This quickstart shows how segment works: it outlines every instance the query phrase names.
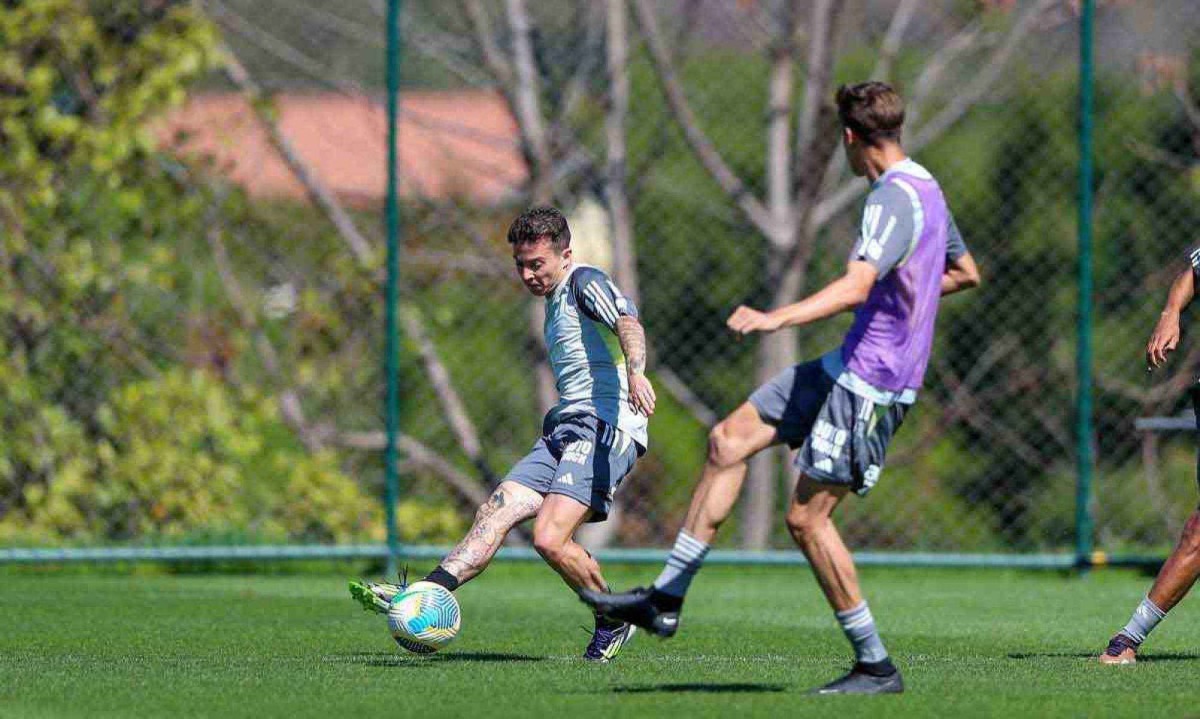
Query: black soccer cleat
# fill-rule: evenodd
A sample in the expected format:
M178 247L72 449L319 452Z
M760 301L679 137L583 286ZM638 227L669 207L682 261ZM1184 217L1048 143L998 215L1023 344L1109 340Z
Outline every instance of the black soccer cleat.
M669 638L677 632L679 621L679 610L669 611L661 607L657 601L656 592L651 588L639 587L625 593L612 594L583 589L578 592L582 601L590 606L598 613L609 619L625 622L642 628L660 637Z
M858 695L902 693L905 689L899 671L893 667L891 673L879 674L866 671L857 662L846 675L810 692L811 694L822 695L854 694Z

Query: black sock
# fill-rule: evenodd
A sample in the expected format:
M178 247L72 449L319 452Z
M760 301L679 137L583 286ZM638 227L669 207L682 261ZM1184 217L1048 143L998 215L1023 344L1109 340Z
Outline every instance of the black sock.
M654 587L651 592L650 599L654 606L661 611L672 612L677 612L681 610L683 598L663 592Z
M888 676L898 671L889 657L877 662L857 662L855 669L860 672L878 677Z
M427 581L441 586L452 592L456 590L460 585L459 580L451 574L439 564L435 569L426 576L422 581Z

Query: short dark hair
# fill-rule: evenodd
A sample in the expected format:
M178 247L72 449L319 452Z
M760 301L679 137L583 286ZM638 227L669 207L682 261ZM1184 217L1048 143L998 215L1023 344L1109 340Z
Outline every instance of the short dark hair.
M905 115L904 102L892 86L884 82L870 81L851 85L843 85L838 88L836 95L838 114L843 126L851 130L869 145L875 147L886 141L899 142Z
M527 209L515 219L508 230L507 241L515 247L521 245L534 244L544 238L549 240L556 251L561 252L570 246L571 235L566 218L558 209L548 206L538 206Z

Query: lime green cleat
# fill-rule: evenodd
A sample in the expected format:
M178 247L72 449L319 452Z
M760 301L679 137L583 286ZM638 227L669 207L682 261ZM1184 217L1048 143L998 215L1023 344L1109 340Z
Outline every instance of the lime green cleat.
M392 598L403 591L403 586L384 582L379 583L351 580L349 584L349 590L352 598L362 606L364 610L382 614L387 614Z

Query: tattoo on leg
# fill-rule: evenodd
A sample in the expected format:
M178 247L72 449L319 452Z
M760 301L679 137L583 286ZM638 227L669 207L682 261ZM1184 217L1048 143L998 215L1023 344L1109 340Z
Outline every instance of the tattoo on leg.
M463 581L479 573L488 563L511 528L520 522L534 515L540 505L541 497L513 500L501 490L497 490L486 504L481 507L474 524L467 534L442 561L442 566L457 578Z

